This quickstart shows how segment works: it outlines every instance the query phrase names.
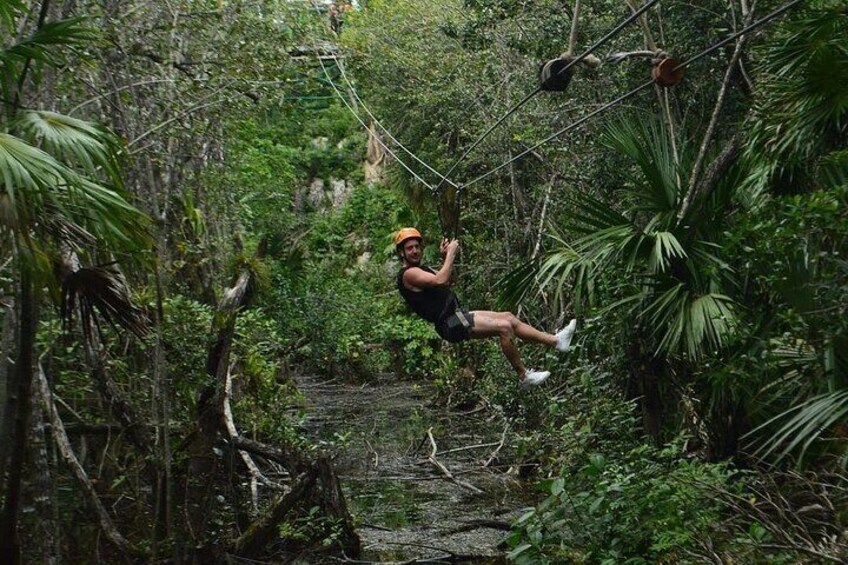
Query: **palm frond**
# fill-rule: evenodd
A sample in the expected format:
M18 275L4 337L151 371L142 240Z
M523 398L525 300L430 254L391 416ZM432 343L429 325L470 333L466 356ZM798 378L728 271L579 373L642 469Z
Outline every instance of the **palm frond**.
M595 198L590 195L582 195L579 200L573 203L576 209L570 221L569 230L579 234L591 234L598 230L616 226L632 224L629 219L610 205Z
M11 45L0 51L0 61L9 64L19 61L33 60L53 67L59 62L55 46L73 46L82 45L97 38L98 34L97 30L83 26L84 18L79 18L70 18L46 23L28 37L17 43Z
M633 159L642 173L642 177L646 182L645 190L633 191L638 203L637 209L653 212L676 212L680 189L677 184L677 173L671 149L671 142L657 119L622 119L607 126L604 139L610 147Z
M669 267L671 260L686 258L687 254L674 234L666 231L650 233L647 236L654 238L654 245L649 258L649 266L654 273L661 272L665 272Z
M727 296L712 293L696 296L682 283L676 283L657 295L646 308L643 313L658 340L657 352L684 353L694 360L702 358L713 349L718 349L732 330L735 319L733 301Z
M105 173L113 183L121 182L115 157L117 150L117 141L111 133L93 123L50 111L25 111L12 125L12 130L18 130L34 144L41 145L47 152L66 163L74 163L83 168L86 173L92 175Z
M539 260L531 260L520 265L508 273L496 282L494 286L498 293L498 307L512 311L520 304L521 304L533 287L539 268Z
M17 16L26 9L23 0L5 0L0 3L0 24L5 31L11 36L15 31Z
M115 245L117 249L128 249L133 250L146 249L151 245L150 230L150 222L148 216L129 203L118 189L83 178L77 185L71 185L67 187L69 201L74 213L69 215L70 220L78 219L81 225L105 241Z
M821 439L822 434L826 433L836 423L843 422L848 414L848 390L841 390L816 396L786 410L749 432L744 438L752 439L769 431L775 423L784 422L778 430L770 435L753 453L757 456L764 459L773 454L778 455L773 463L778 463L797 451L798 460L802 460L805 453L813 443Z
M3 189L9 200L9 213L19 224L34 227L41 214L54 213L65 216L68 221L77 223L85 230L108 242L116 243L123 247L129 244L146 247L150 239L146 236L149 223L145 215L127 202L126 198L116 189L93 181L67 167L51 155L12 135L0 133L0 177Z
M96 238L90 233L78 224L70 221L61 214L48 212L39 219L40 223L53 240L66 243L75 248L84 247L93 247L96 243Z
M749 169L756 172L748 178L747 189L754 195L762 193L774 178L792 179L805 172L816 158L830 149L844 147L844 126L848 110L848 32L848 19L836 8L807 11L803 16L784 26L784 32L776 36L773 42L764 49L759 71L762 76L754 110L745 125L747 136L745 156Z
M119 270L106 267L90 267L77 270L66 277L62 285L61 313L67 327L70 327L78 304L83 331L87 338L91 338L91 330L97 322L93 314L97 313L104 320L114 327L120 327L130 331L140 338L145 337L147 330L147 321L143 311L134 305L129 295L127 284Z
M821 158L818 163L818 177L825 188L830 188L848 184L848 148L842 150L834 151Z
M17 201L22 198L28 205L39 205L50 198L51 189L59 185L79 182L79 176L73 171L62 164L49 154L10 134L0 133L0 173L2 177L4 190L10 200L13 209L18 208ZM16 210L16 218L20 210Z

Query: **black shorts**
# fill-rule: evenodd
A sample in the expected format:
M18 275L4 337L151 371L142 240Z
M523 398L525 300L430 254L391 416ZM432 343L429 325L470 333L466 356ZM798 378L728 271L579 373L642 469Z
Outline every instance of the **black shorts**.
M470 339L471 330L474 326L474 314L465 310L457 310L456 312L437 323L435 327L438 334L445 340L449 342L461 342Z

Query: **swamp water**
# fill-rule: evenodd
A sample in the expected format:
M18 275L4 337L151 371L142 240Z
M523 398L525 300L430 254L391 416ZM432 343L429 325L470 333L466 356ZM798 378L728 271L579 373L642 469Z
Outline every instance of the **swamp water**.
M509 461L512 455L508 444L497 451L504 431L503 422L483 412L450 412L431 403L434 393L428 383L402 381L388 375L365 384L353 384L311 376L298 376L297 384L305 399L303 423L308 433L331 452L364 548L361 561L382 563L403 562L505 564L505 547L499 546L507 533L504 529L534 503L531 485L520 480L496 459L484 466L496 452L501 461ZM457 481L453 482L428 457L433 449L428 430L439 449L434 457Z

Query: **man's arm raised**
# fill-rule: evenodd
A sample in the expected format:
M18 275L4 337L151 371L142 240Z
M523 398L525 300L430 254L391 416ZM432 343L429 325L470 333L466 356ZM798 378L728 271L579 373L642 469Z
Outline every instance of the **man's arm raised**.
M419 268L413 268L405 271L403 277L403 281L406 286L413 288L419 288L444 287L450 284L451 273L456 255L458 251L459 245L458 241L455 239L447 243L444 261L436 274L430 273Z

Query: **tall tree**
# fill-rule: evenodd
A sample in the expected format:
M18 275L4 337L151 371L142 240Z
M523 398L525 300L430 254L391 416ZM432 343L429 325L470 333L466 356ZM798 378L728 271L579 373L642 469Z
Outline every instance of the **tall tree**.
M48 20L49 1L27 7L21 0L13 0L0 6L0 20L5 36L14 39L0 51L0 68L4 109L0 130L0 198L3 204L3 245L15 258L18 276L18 325L17 354L5 414L11 421L12 433L8 451L3 452L3 470L8 456L8 473L5 477L3 511L0 520L0 561L16 564L20 558L20 545L17 528L21 497L21 481L28 444L29 420L31 411L36 329L41 288L51 277L50 257L56 257L60 244L71 245L90 253L134 249L146 243L144 215L128 203L122 191L118 157L118 144L112 134L94 124L52 112L34 109L28 106L33 97L34 74L41 69L61 66L61 48L86 46L96 35L79 19Z

